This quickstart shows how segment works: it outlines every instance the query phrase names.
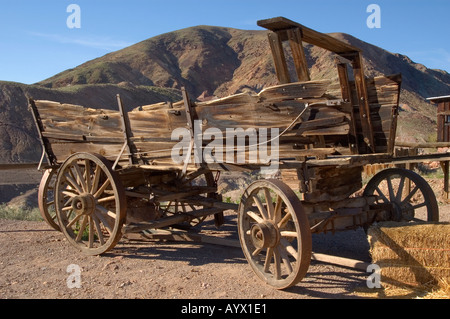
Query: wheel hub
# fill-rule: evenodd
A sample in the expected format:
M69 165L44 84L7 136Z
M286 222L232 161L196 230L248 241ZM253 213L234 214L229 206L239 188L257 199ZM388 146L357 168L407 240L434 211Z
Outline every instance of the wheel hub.
M95 210L96 205L94 196L91 194L86 193L77 196L73 198L72 203L72 208L74 212L78 215L88 215L92 214Z
M401 221L411 221L414 217L414 210L409 203L404 204L403 208L400 204L401 203L394 202L392 203L393 208L391 211L391 220L400 222Z
M251 239L255 247L259 249L264 248L275 247L279 240L279 233L276 226L272 223L268 221L261 222L263 223L254 224L251 228Z

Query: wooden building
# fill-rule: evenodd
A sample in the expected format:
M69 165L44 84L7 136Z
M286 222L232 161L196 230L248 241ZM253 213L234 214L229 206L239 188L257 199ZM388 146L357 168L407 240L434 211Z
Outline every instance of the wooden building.
M438 105L437 114L437 142L450 142L450 95L445 96L433 97L426 99Z

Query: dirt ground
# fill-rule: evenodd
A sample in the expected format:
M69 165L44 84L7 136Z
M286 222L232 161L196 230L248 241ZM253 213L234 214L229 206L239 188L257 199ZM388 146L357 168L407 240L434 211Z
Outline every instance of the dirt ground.
M0 298L66 299L83 298L96 299L107 298L188 299L262 299L343 298L358 298L352 293L359 287L365 287L368 273L361 271L313 261L306 278L296 286L284 291L278 291L262 283L253 273L240 248L228 247L203 243L156 241L139 242L122 239L114 249L105 255L91 257L81 255L66 241L62 233L53 230L44 222L0 220ZM340 246L341 255L362 260L369 260L364 232L352 231L343 236L333 237L326 235L314 239L314 251L326 253L336 251L336 246ZM69 267L79 267L79 281L73 279L77 269ZM224 227L234 227L231 222ZM76 288L76 283L80 283L80 287Z
M241 248L194 242L175 242L158 240L148 241L134 241L123 238L113 250L101 256L84 256L69 244L62 233L54 230L44 222L35 222L0 219L0 299L175 299L251 299L255 300L276 299L355 299L362 298L358 291L368 292L366 281L370 273L365 271L312 260L307 276L294 287L282 291L276 290L266 285L257 278L246 261ZM334 255L359 260L370 263L369 245L365 233L362 229L340 233L313 235L313 252ZM226 224L219 230L215 229L212 221L204 222L199 230L211 236L218 236L237 241L237 230L235 214L226 215ZM450 222L450 205L441 205L441 220ZM377 289L371 289L368 294L373 290L373 297L377 296ZM441 184L429 183L433 186L441 188Z
M273 299L334 299L361 298L357 291L368 292L366 281L370 273L363 271L316 261L312 261L306 277L296 286L282 291L276 290L262 283L251 270L240 248L193 242L149 241L133 241L123 238L113 250L101 256L85 256L79 253L67 242L62 233L52 229L44 222L0 220L0 299L142 299L252 299L256 300ZM358 230L333 234L313 235L313 252L328 254L370 262L369 247L364 230ZM228 216L222 230L213 231L213 226L206 222L201 226L202 232L212 236L216 233L229 235L228 239L236 239L235 220L234 216ZM445 206L443 210L447 219L449 207ZM377 295L376 288L372 294Z

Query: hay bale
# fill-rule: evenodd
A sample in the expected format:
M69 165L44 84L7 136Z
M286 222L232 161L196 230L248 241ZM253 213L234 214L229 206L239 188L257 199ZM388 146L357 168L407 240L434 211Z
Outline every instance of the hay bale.
M450 223L411 223L383 222L374 225L368 229L368 237L370 245L370 251L373 263L378 265L381 269L381 282L385 284L399 286L409 285L410 286L439 286L450 281Z

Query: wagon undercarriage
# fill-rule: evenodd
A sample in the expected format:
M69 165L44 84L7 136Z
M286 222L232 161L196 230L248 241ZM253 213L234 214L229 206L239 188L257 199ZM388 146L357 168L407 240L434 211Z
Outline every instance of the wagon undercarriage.
M364 79L361 55L358 49L283 18L276 18L258 22L270 30L269 39L280 85L266 89L258 94L240 94L208 102L193 102L183 90L183 101L144 106L127 113L118 97L119 111L95 110L72 105L30 99L30 105L48 163L39 188L39 206L44 219L55 229L61 231L72 245L88 255L101 254L113 248L123 235L144 232L151 233L161 229L187 229L199 225L209 216L214 216L215 226L220 227L224 220L224 211L236 211L240 244L247 260L258 277L275 288L282 289L295 285L305 276L311 259L311 234L369 227L372 223L385 220L404 221L424 220L437 222L439 214L436 198L430 187L418 174L406 169L391 168L377 174L363 188L362 167L367 164L400 162L409 158L393 158L400 82L399 76ZM221 171L255 170L268 167L277 167L278 177L257 180L243 190L239 204L224 202L216 187ZM337 81L310 81L304 58L302 40L337 52ZM217 136L230 128L253 129L242 138L246 146L229 148L229 140L235 142L240 137ZM168 136L179 127L187 132L187 142L178 152L184 161L174 162L173 150L180 141ZM283 49L285 40L291 45L298 82L291 82ZM251 156L276 139L278 155L269 162ZM198 140L197 127L204 133L215 128L214 151L204 152L213 144ZM354 81L348 81L347 61L353 66ZM252 132L256 134L257 149L252 148ZM243 154L244 162L236 164L236 159ZM268 133L262 143L260 132ZM196 162L199 148L202 159ZM220 156L220 161L205 161Z

